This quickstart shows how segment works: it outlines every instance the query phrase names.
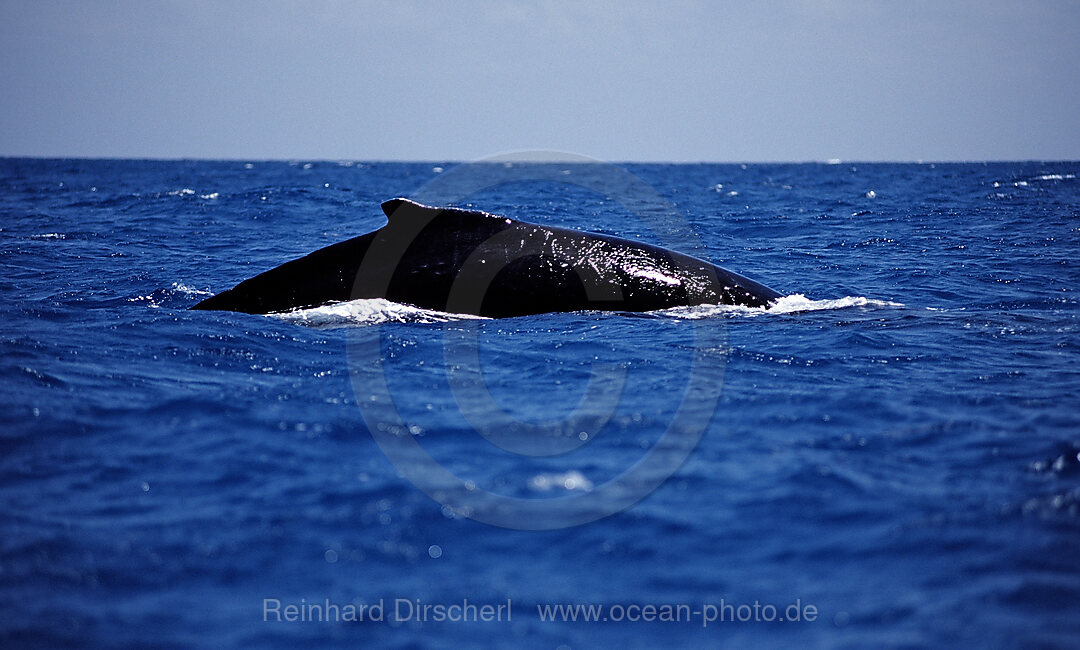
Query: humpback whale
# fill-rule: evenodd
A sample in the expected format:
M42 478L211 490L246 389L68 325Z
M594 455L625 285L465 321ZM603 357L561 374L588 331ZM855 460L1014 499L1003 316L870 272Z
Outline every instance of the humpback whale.
M528 223L480 211L424 205L397 197L381 204L389 222L379 230L322 248L246 280L191 307L200 310L222 310L261 314L285 311L362 298L380 298L428 309L490 317L508 317L550 312L593 310L644 311L701 304L725 304L761 307L780 297L779 293L755 281L696 258L653 245L607 235Z

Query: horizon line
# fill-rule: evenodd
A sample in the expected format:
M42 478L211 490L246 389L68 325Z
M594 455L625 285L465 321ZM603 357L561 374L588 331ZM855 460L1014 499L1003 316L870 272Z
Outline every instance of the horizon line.
M30 159L35 160L162 162L231 162L254 163L286 163L315 162L340 164L344 163L445 164L451 165L521 163L530 164L651 164L690 165L710 164L729 165L811 164L831 165L852 164L992 164L1015 163L1080 163L1080 159L1023 158L1009 159L849 159L840 158L789 160L664 160L657 159L615 160L570 158L562 159L556 157L541 159L525 157L518 159L502 156L496 160L485 158L470 160L459 159L363 158L333 157L213 157L191 156L71 156L7 154L0 154L0 160Z

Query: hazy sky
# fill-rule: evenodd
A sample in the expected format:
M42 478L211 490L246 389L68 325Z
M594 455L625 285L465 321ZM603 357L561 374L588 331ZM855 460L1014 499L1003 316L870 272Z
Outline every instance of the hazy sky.
M858 0L711 2L411 2L312 1L0 0L0 155L238 158L468 160L510 150L557 149L607 160L708 161L1080 159L1080 1L881 2Z

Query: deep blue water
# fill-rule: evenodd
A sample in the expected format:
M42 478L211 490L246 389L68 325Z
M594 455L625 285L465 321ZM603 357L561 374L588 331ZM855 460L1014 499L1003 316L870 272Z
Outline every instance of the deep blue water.
M568 313L476 322L370 301L278 317L185 310L200 299L311 250L382 226L381 200L422 195L458 168L452 163L190 162L0 159L0 642L3 646L134 645L231 647L319 645L588 647L616 643L638 648L708 643L829 647L956 645L1074 647L1080 639L1080 263L1080 163L625 165L607 176L588 165L472 167L457 202L529 221L645 239L693 252L793 296L775 310L700 308L658 314ZM623 621L633 605L750 606L814 606L814 621ZM268 599L298 604L385 604L384 621L264 621ZM510 621L392 621L397 597L430 604L510 604ZM541 621L538 605L603 604L606 623ZM507 452L477 433L523 432L554 422L535 434L553 455ZM647 458L671 465L623 482ZM634 187L655 189L674 222Z

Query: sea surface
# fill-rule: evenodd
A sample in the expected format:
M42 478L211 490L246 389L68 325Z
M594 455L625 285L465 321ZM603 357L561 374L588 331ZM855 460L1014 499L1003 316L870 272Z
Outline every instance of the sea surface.
M1080 163L790 164L393 163L348 161L179 161L0 159L0 645L134 647L663 647L698 644L744 647L1077 647L1080 627ZM199 300L307 252L384 225L379 203L396 195L440 200L528 221L640 239L691 253L771 286L787 296L771 309L705 306L650 313L556 313L497 320L469 319L371 299L272 316L187 310ZM561 621L557 605L591 606Z

